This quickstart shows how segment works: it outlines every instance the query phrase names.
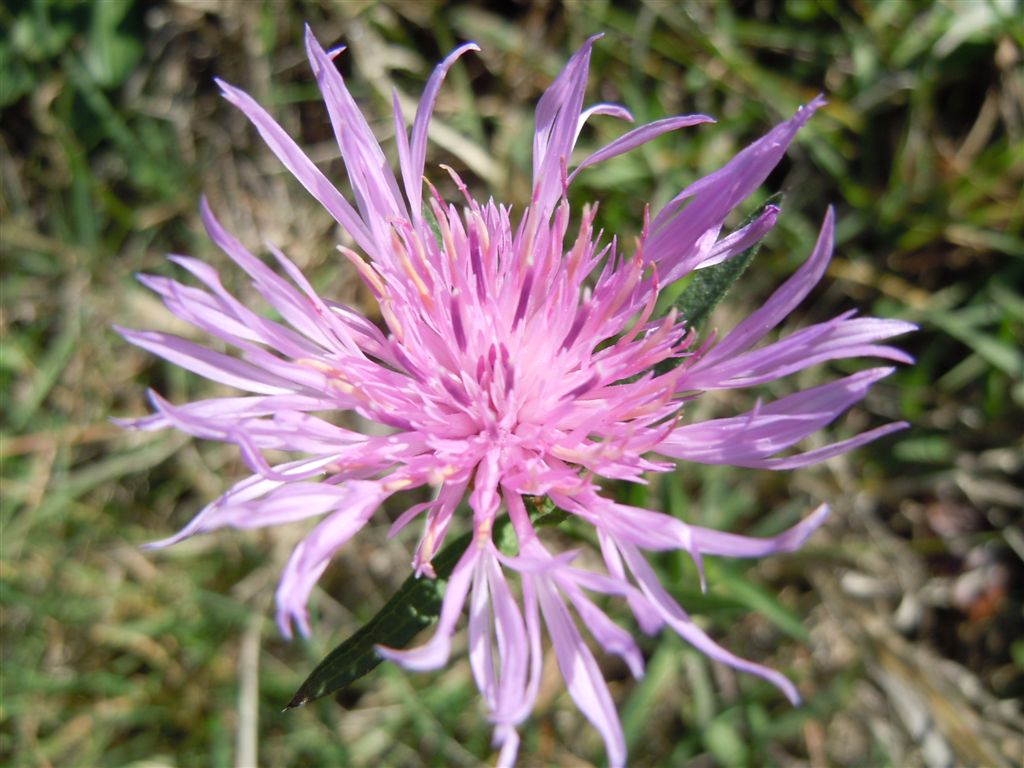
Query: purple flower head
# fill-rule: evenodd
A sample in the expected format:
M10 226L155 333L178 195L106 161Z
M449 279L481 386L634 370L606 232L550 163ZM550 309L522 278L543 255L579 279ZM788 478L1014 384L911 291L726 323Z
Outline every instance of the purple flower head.
M766 179L796 134L824 101L817 98L713 173L687 187L646 224L634 250L595 232L596 208L583 207L571 232L567 188L581 170L677 129L712 121L703 114L668 118L635 128L574 166L571 153L584 122L598 113L632 120L621 106L583 106L593 37L575 54L538 103L533 148L533 195L524 211L473 198L454 170L445 169L463 194L456 203L444 201L424 177L428 124L446 71L474 44L460 46L434 69L410 130L395 99L394 118L400 172L397 178L328 53L307 33L308 54L335 132L356 203L350 203L262 107L244 92L220 82L225 97L248 117L276 156L349 235L356 248L340 247L380 304L381 328L356 310L319 295L290 260L271 245L274 270L225 230L204 201L201 212L210 238L243 270L281 322L256 314L224 289L215 270L194 258L173 257L202 287L153 276L141 277L174 314L238 350L231 356L169 334L123 330L125 339L185 368L248 394L175 405L152 393L155 414L122 423L140 430L176 428L197 437L236 443L251 473L159 547L220 527L252 528L323 517L291 555L277 591L277 618L282 634L309 633L307 601L334 553L364 526L385 499L410 489L432 486L432 501L411 506L391 527L394 533L419 518L424 526L412 568L426 578L452 524L475 535L449 578L438 623L430 641L412 650L380 649L381 654L411 669L434 669L446 663L457 622L468 611L469 661L488 711L502 766L515 762L519 726L533 709L541 677L546 632L571 697L604 738L611 765L625 764L625 743L615 708L586 636L640 677L644 660L631 635L605 615L594 596L622 597L645 633L667 625L711 658L769 680L795 703L798 691L782 674L735 656L715 643L660 584L644 553L684 549L700 567L702 555L757 557L797 549L827 516L825 505L775 539L755 539L692 526L665 514L616 503L600 494L600 477L640 482L646 473L673 470L675 460L782 470L820 462L903 427L897 422L803 454L789 449L839 416L893 369L873 368L757 406L747 413L698 423L688 419L686 403L701 392L760 385L828 360L868 356L909 363L907 354L879 342L912 329L906 322L843 315L760 345L820 279L832 252L833 216L829 211L807 262L761 306L729 332L701 343L683 316L653 316L664 286L745 251L773 226L779 209L771 207L738 231L723 233L726 217ZM556 553L531 521L523 497L548 496L562 511L595 527L603 570L583 568L573 552ZM323 415L348 411L382 427L362 435ZM493 527L506 514L517 541L514 556L496 546ZM272 465L266 451L288 451L295 458ZM467 500L472 520L456 513Z

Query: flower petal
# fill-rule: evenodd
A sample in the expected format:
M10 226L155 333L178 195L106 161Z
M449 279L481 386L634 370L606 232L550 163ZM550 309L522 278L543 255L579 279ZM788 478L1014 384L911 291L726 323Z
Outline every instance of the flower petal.
M227 100L241 110L257 129L267 145L286 167L307 190L335 219L353 238L362 249L372 256L378 254L378 247L357 212L263 107L243 91L217 78L216 82Z
M403 178L413 220L419 220L422 203L422 188L426 154L428 129L440 88L449 70L459 58L469 51L481 51L475 43L469 42L458 47L436 66L429 79L420 99L412 129L412 136L409 145L409 159L407 164L403 165Z
M687 115L661 119L644 125L630 131L592 154L576 166L568 178L569 184L585 168L625 153L642 145L667 132L703 123L715 122L713 118L703 115Z
M620 721L606 684L594 657L579 633L562 599L557 594L553 586L543 577L534 579L538 600L556 655L559 667L569 692L577 706L603 737L610 766L625 766L626 747Z
M707 365L700 360L679 377L678 389L682 391L728 389L754 386L766 383L829 360L868 357L881 357L905 363L914 362L911 357L899 349L874 343L880 340L915 330L916 326L902 321L873 318L850 318L842 316L831 321L804 328L778 341L750 352L734 354Z
M736 417L717 419L686 425L673 430L655 450L666 456L708 464L726 464L755 468L778 469L789 467L796 458L773 460L769 457L791 446L833 421L850 406L864 397L870 386L891 373L894 368L877 368L857 373L837 381L795 393ZM891 425L867 434L868 438L839 442L829 450L847 450L903 426Z
M689 273L703 260L704 254L694 247L706 232L720 228L729 212L756 190L778 163L799 130L825 102L820 96L800 109L793 117L778 125L761 139L740 152L722 168L687 187L656 216L651 225L652 234L645 244L645 257L658 264L661 279L668 284Z
M561 192L562 169L568 162L577 134L577 127L582 109L592 46L602 35L594 35L577 51L538 102L535 114L535 131L533 147L533 174L534 196L531 215L537 221L546 223Z
M621 544L620 549L640 587L660 612L664 619L681 637L710 658L742 671L761 677L778 687L794 705L800 703L800 696L792 682L777 671L736 656L716 643L690 619L688 615L665 590L645 559L633 545Z
M310 593L336 551L362 528L387 494L377 482L354 481L345 485L347 496L337 504L346 507L330 515L313 529L296 547L286 566L277 590L277 624L283 636L291 640L293 623L305 637L310 634L309 619L307 605Z
M832 252L834 233L834 213L831 206L827 212L817 241L808 260L759 308L749 315L706 354L693 367L694 371L704 369L747 349L756 343L781 322L807 295L824 273Z
M481 554L482 548L474 544L468 547L453 570L445 589L440 616L432 637L426 644L407 650L379 646L375 649L383 658L395 662L408 669L422 671L437 669L445 664L450 653L451 639L471 585L477 561Z

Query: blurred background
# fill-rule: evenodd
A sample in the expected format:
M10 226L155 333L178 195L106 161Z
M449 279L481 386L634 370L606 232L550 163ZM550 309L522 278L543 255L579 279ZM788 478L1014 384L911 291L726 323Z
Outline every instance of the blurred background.
M192 334L133 280L139 270L173 275L164 255L184 252L209 260L243 296L252 294L204 237L197 213L201 193L240 239L254 250L270 239L297 261L326 296L373 310L335 249L337 227L281 168L241 115L217 95L216 75L253 93L345 189L331 130L303 54L301 25L308 20L324 45L348 44L338 64L388 152L392 152L389 92L396 86L411 109L432 66L462 40L482 47L453 68L439 100L427 173L439 182L438 161L453 164L476 194L518 204L528 200L532 114L538 96L588 34L607 33L594 50L589 96L626 105L642 123L670 114L706 112L719 123L679 132L581 175L573 201L601 200L600 223L632 244L647 200L655 209L821 91L829 98L747 211L777 190L785 195L780 223L713 321L728 329L807 257L827 204L838 208L838 244L828 277L789 321L790 329L850 310L917 321L922 331L897 342L919 361L885 381L826 436L834 439L901 417L913 428L820 467L783 473L687 466L644 489L618 488L624 498L730 531L769 535L827 500L834 516L801 552L760 562L712 561L705 595L684 557L661 557L655 563L672 592L727 648L788 673L807 700L796 710L764 682L713 665L669 634L641 640L649 672L638 684L613 660L601 659L623 719L633 765L646 766L1014 766L1024 762L1021 698L1024 693L1024 202L1024 13L1019 2L841 2L837 0L638 2L328 2L324 0L5 0L0 9L0 228L0 409L2 652L0 763L15 766L474 766L490 762L489 732L461 645L445 671L417 676L385 664L337 697L284 713L280 710L317 661L376 611L407 574L415 534L385 540L393 506L336 557L313 596L314 636L309 642L284 643L269 620L274 584L303 526L208 535L155 554L138 545L171 533L245 472L234 450L169 433L123 434L107 418L145 413L147 386L180 403L215 388L124 343L111 324ZM601 766L603 745L569 701L550 658L538 708L523 730L522 765ZM695 417L731 414L750 400L730 393L702 400ZM623 124L600 117L581 136L584 151L624 132ZM857 368L819 368L766 391L775 396Z

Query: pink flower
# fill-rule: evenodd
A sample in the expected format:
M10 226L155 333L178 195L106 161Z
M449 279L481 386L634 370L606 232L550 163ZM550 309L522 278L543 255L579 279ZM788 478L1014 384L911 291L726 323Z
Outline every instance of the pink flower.
M685 549L699 566L703 555L757 557L797 549L828 513L824 505L792 529L772 539L753 539L692 526L665 514L619 504L600 495L598 477L637 481L675 466L669 459L783 470L821 461L904 427L894 423L806 453L786 452L857 402L892 368L874 368L761 405L742 415L702 422L690 422L685 403L705 391L760 385L828 360L869 356L910 363L905 353L879 342L913 328L905 322L844 315L758 346L819 281L832 252L833 214L828 212L808 261L759 308L724 336L699 343L685 316L652 317L661 288L684 276L742 253L772 228L779 210L773 206L741 230L722 235L725 217L766 179L796 134L823 102L817 98L715 172L686 188L648 223L632 253L594 231L596 208L584 207L572 236L566 188L581 170L673 130L712 121L703 115L666 118L630 131L573 167L569 159L583 123L596 113L631 119L621 106L583 107L592 38L576 53L536 106L533 197L524 211L472 198L454 170L446 169L465 195L458 207L423 189L428 124L445 72L475 44L460 46L436 68L426 87L410 133L395 101L394 115L401 175L396 177L327 52L307 33L308 56L327 106L356 200L353 207L266 111L247 94L222 82L223 94L249 118L277 157L348 233L359 252L340 245L378 301L385 326L380 328L354 309L319 296L288 258L270 245L277 272L222 228L205 202L201 211L211 239L243 270L283 322L271 321L244 306L222 287L215 269L192 258L172 256L203 288L152 275L141 278L176 315L238 350L231 356L169 334L122 330L127 340L202 376L249 394L173 405L153 392L154 415L122 423L144 431L173 427L198 437L236 443L252 474L199 513L183 530L156 547L221 527L262 527L323 515L323 519L295 549L277 591L278 623L283 634L309 633L307 598L335 552L359 530L388 496L430 484L434 500L411 507L392 527L393 534L421 516L425 526L412 567L426 578L462 501L468 497L474 539L450 576L437 629L428 643L412 650L380 649L381 654L411 669L434 669L447 662L452 634L468 602L470 663L495 729L500 765L515 762L519 726L533 709L541 674L543 625L571 696L605 740L611 765L623 765L627 754L615 707L580 625L603 650L621 656L637 677L644 660L632 637L597 606L592 594L623 597L645 633L668 625L709 657L774 682L793 702L799 695L787 678L718 647L667 593L646 560L645 551ZM574 566L575 553L553 554L532 524L522 501L525 495L550 497L559 508L596 528L604 572ZM491 539L494 523L507 513L518 541L517 555L503 554ZM348 412L387 428L363 435L315 414ZM295 459L271 465L266 450L293 452Z

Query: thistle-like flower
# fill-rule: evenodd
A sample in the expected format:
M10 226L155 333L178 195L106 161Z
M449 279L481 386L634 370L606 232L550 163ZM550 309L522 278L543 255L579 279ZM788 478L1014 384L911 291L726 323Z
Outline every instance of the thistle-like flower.
M515 762L519 726L533 709L541 676L545 628L571 697L603 737L612 766L626 762L624 738L611 696L581 628L605 651L620 656L637 677L644 663L634 639L592 600L593 594L623 597L645 633L667 625L709 657L771 681L795 703L796 687L779 673L735 656L715 643L660 584L644 552L684 549L700 567L702 555L757 557L796 549L821 524L828 510L824 505L775 539L754 539L693 526L665 514L618 503L600 494L599 477L641 482L645 473L671 471L675 460L785 470L823 461L903 427L895 423L804 453L786 451L839 416L893 369L874 368L775 400L736 416L693 423L685 404L703 392L760 385L828 360L867 356L909 363L907 354L878 342L913 329L907 322L843 315L759 346L821 278L832 251L833 217L829 211L807 262L760 306L728 333L701 341L683 316L652 317L663 286L746 251L773 226L779 210L771 205L748 225L723 236L725 218L766 179L796 134L823 102L817 98L710 175L691 184L646 223L632 252L595 231L596 208L584 207L571 236L567 188L581 170L677 129L713 121L702 114L667 118L633 129L572 167L571 155L582 125L596 113L631 119L625 108L606 104L583 108L592 38L575 54L536 106L532 197L524 211L473 198L454 170L446 169L465 199L449 204L424 179L428 126L439 89L450 67L475 44L462 45L437 66L427 84L410 132L395 99L394 118L400 176L395 175L328 53L307 31L308 56L328 110L355 198L354 207L261 106L239 89L220 83L225 97L245 114L283 164L348 233L356 249L340 246L380 305L381 327L354 309L319 295L283 253L269 246L280 271L266 265L221 226L205 202L201 212L211 239L245 272L282 323L257 314L224 289L214 268L193 258L171 257L204 287L148 275L141 278L174 314L238 350L234 357L169 334L123 330L125 339L190 371L250 394L174 405L152 392L154 415L122 423L140 430L176 428L197 437L236 443L251 473L160 546L221 527L254 528L325 516L294 550L277 590L277 618L282 634L309 633L307 601L331 558L390 496L429 484L433 500L410 507L392 526L393 534L422 516L424 528L412 566L424 579L433 577L432 561L450 528L472 527L473 539L450 575L433 639L413 650L380 649L380 654L413 670L445 665L453 632L468 600L469 662L492 721L500 765ZM554 553L530 520L524 497L548 496L558 508L595 528L603 571L576 566L574 552ZM362 435L323 415L350 412L383 427ZM492 533L505 514L518 542L515 555L497 548ZM273 465L263 453L292 451L294 459ZM467 520L455 520L468 498Z

